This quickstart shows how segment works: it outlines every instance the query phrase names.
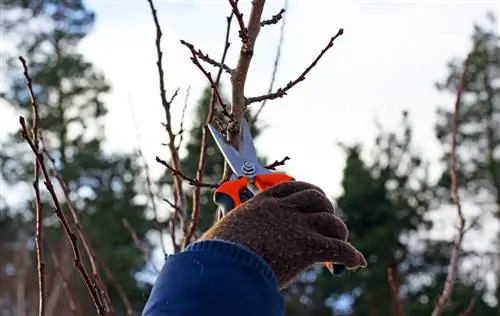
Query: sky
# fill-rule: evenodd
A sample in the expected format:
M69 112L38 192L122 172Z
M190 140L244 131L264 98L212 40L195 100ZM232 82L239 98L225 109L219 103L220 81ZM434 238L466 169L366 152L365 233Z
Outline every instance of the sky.
M287 171L297 179L317 184L334 197L339 194L344 157L340 148L336 145L337 141L371 143L374 139L376 118L386 129L397 128L401 111L409 110L417 145L429 160L436 162L441 150L434 136L435 106L453 107L453 96L437 93L434 83L445 78L447 61L454 57L463 58L471 47L472 23L486 21L486 11L493 10L500 18L500 1L362 1L290 0L281 61L276 80L276 86L282 86L299 75L340 28L344 28L344 34L307 77L283 98L269 102L260 117L270 126L256 142L257 149L271 160L291 157L283 171ZM107 99L109 113L106 123L109 151L131 151L140 143L154 174L158 175L164 168L153 160L156 155L168 159L168 153L161 143L167 140L161 123L164 116L159 96L156 61L154 24L146 1L90 1L88 6L96 12L97 19L93 32L81 43L80 51L104 72L114 89ZM180 38L218 59L223 49L227 15L231 12L227 1L187 1L155 1L164 35L162 44L167 92L170 96L179 87L181 92L173 106L174 124L178 124L187 88L191 87L186 125L192 120L191 111L207 82L202 73L191 63L189 51L179 43ZM245 91L248 98L267 92L279 34L279 25L263 27L257 41ZM16 114L3 107L0 117L0 137L17 128ZM234 68L240 44L234 23L227 65ZM270 17L282 8L283 0L268 0L263 16ZM449 215L440 221L444 230L452 236L453 228ZM240 0L240 7L246 20L251 2ZM229 82L226 76L223 81L227 95ZM140 141L136 134L135 123L139 126ZM493 233L496 227L488 225L487 230ZM440 166L433 164L435 174ZM206 66L212 73L217 70Z

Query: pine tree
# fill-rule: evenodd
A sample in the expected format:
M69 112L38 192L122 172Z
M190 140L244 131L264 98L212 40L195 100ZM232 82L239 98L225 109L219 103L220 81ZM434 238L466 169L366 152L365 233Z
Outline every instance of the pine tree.
M18 53L8 59L9 85L1 96L31 123L32 116L30 100L17 55L22 53L26 58L40 107L40 124L45 145L71 192L70 197L76 207L82 224L99 259L105 262L111 271L116 283L120 284L136 310L140 310L145 301L144 294L149 288L138 285L134 275L146 262L134 245L131 235L122 225L122 220L126 219L132 223L137 234L147 243L144 236L151 226L145 217L146 205L138 203L140 192L138 187L140 171L134 155L105 153L103 146L104 136L103 121L107 111L102 99L110 91L110 87L103 75L77 51L78 43L90 32L95 20L94 13L87 9L82 0L64 1L5 1L1 9L11 14L12 20L6 19L3 30L17 41ZM31 182L33 177L33 156L17 131L2 146L2 155L0 159L3 177L10 186ZM48 267L52 267L51 252L67 241L60 224L50 209L51 202L48 196L44 194L45 236L45 258ZM78 273L74 272L71 278L82 313L91 316L95 311ZM25 192L27 199L23 205L11 206L7 214L21 214L24 222L33 220L32 194ZM124 310L123 305L113 284L106 282L113 304L117 311ZM68 308L64 299L60 299L57 309L61 313ZM30 224L30 229L22 231L32 240L34 235L34 225ZM52 286L50 276L54 271L48 268L48 287ZM64 202L64 196L60 195L60 200ZM36 308L36 298L32 305Z
M490 13L488 17L491 25L485 26L475 25L471 40L472 44L472 50L468 59L468 69L465 78L458 118L457 147L460 193L465 201L472 201L481 207L484 216L492 214L500 221L500 88L497 83L500 78L500 37L494 15ZM444 148L443 163L449 164L452 134L451 129L451 117L453 113L451 106L438 108L438 121L436 125L436 136ZM464 60L455 59L448 63L448 73L445 79L437 84L438 90L452 96L457 94L458 84L464 68ZM439 183L439 195L444 202L450 202L450 190L451 180L450 173L448 167L443 173ZM500 302L500 286L497 285L497 302ZM500 260L497 254L491 259L498 264ZM500 274L500 270L496 270L496 275Z
M350 231L350 240L367 258L368 268L333 278L325 269L311 271L303 275L299 281L287 292L288 305L288 315L332 315L332 311L337 315L398 315L396 311L398 300L406 315L429 315L434 306L434 301L440 293L445 279L451 246L449 242L435 241L422 237L415 239L415 233L426 233L432 226L425 216L432 203L432 187L427 177L427 165L414 148L408 115L405 111L400 132L387 132L382 130L376 139L370 160L362 158L362 149L360 145L344 146L346 153L346 163L342 181L343 193L337 200L339 208L343 211ZM455 315L466 308L471 297L479 297L477 304L486 310L491 311L480 298L480 292L474 290L474 284L464 281L457 284L454 299L455 306L445 315ZM400 299L396 300L391 288L391 284L399 288ZM394 281L389 283L389 270Z

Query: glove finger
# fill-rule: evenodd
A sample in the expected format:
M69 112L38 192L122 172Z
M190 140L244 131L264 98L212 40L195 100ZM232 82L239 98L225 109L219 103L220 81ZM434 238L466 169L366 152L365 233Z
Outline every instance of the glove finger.
M298 181L289 181L282 183L278 184L261 193L271 197L277 198L281 198L286 197L295 193L307 190L313 189L318 191L324 194L324 192L318 187L312 184L306 182Z
M334 206L324 194L319 191L315 189L307 189L302 191L295 193L280 199L279 200L280 205L286 206L297 210L298 212L306 214L309 213L334 213Z
M347 240L349 233L347 227L341 219L331 213L314 213L312 214L305 214L304 217L306 220L317 232L326 237L339 239L345 241Z
M331 262L337 265L344 265L349 269L353 269L361 267L364 268L368 265L363 255L349 243L341 240L332 238L318 237L316 251L313 251L312 256L315 260L315 262Z

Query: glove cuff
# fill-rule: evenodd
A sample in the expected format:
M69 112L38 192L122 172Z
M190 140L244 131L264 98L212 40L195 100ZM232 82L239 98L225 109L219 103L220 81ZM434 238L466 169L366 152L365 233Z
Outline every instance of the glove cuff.
M279 287L274 273L269 265L259 256L247 248L239 244L227 241L215 240L202 240L194 243L188 246L184 251L206 251L215 252L226 256L252 268L257 269L270 285L276 288Z

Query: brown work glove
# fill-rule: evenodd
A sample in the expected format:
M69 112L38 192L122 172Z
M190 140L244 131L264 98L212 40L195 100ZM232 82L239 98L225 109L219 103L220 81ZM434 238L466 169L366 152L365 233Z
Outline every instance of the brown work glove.
M215 239L237 243L248 248L261 257L269 264L277 279L280 289L285 287L302 271L316 263L325 262L331 262L352 269L367 266L364 256L347 242L348 232L346 225L339 218L334 215L334 208L321 189L305 182L293 181L280 184L256 195L252 199L233 210L220 220L199 239L202 240Z

